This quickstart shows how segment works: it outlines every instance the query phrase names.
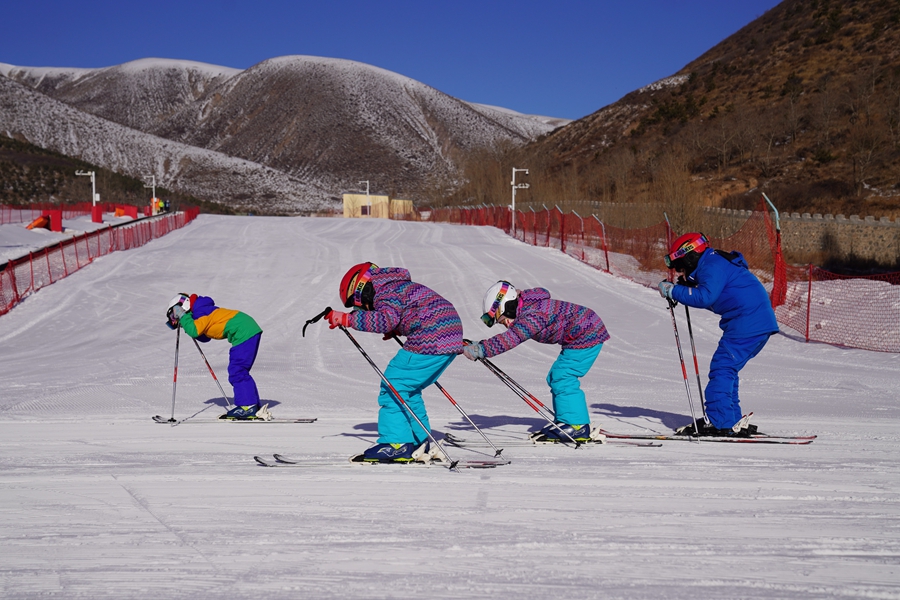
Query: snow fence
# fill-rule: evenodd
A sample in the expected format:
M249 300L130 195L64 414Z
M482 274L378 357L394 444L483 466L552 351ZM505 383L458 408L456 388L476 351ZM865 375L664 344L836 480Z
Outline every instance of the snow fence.
M772 217L761 200L758 210L748 212L748 218L733 235L723 238L709 238L713 248L741 251L753 271L767 289L779 323L804 336L805 340L876 351L900 352L900 273L853 277L834 274L814 266L792 267L785 264L782 253L780 233L773 224ZM674 236L667 222L640 229L623 229L606 225L595 216L583 217L574 212L565 213L558 208L541 211L515 212L515 227L513 231L513 212L507 207L482 206L472 208L456 207L433 209L419 212L423 220L496 227L519 240L535 246L553 247L600 270L652 287L664 279L673 280L674 273L662 268L663 258Z
M0 273L0 315L7 313L26 296L88 265L96 258L117 251L139 247L170 232L185 226L197 217L200 209L192 208L184 211L122 224L87 233L31 253L27 256L9 261Z

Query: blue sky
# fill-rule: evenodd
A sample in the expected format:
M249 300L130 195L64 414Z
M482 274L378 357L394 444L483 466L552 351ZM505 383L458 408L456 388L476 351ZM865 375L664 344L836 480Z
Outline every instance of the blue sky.
M492 0L357 0L157 1L153 2L101 1L14 0L3 7L0 61L18 66L103 67L148 57L192 60L243 69L271 57L295 54L351 59L400 73L463 100L499 106L525 113L576 119L596 111L633 90L671 74L778 3L774 0L558 0L553 2Z

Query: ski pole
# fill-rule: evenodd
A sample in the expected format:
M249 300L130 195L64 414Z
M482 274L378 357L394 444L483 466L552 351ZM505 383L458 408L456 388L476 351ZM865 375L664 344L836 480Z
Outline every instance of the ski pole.
M469 416L455 400L437 380L434 384L460 413L495 451L495 457L501 457L502 449L498 449L477 425L472 420ZM403 348L403 343L396 334L390 336Z
M575 444L574 448L579 448L582 444L561 428L554 420L555 414L532 394L519 384L487 358L476 359L481 362L517 395L537 413L559 432ZM464 340L465 343L471 344L470 340ZM542 409L551 416L549 418Z
M339 325L338 327L343 331L354 345L378 374L384 384L390 391L402 406L415 420L426 433L431 441L436 445L450 462L449 470L456 470L456 466L459 461L452 460L443 447L435 438L428 428L426 428L420 419L410 407L374 362L368 355L355 339L346 327Z
M693 400L690 388L684 359L674 311L675 303L672 299L667 298L669 310L671 314L675 338L682 371L690 409L691 415L694 425L694 431L699 439L699 431L695 415Z
M176 338L176 344L174 365L173 382L172 404L171 417L168 422L176 422L174 415L176 395L178 361L180 341L180 334L181 328L179 324L177 329Z
M231 402L224 390L208 361L199 344L196 339L193 339L195 345L203 359L212 377L216 383L226 402L226 408L232 406Z
M688 306L684 304L685 309L687 325L690 340L698 387L700 402L705 422L709 422L705 409L705 402L701 380L697 355L692 329L690 315Z
M553 410L548 407L495 364L487 359L484 359L486 366L515 392L524 400L531 405L538 407L538 410L542 410L546 413L546 418L555 419L555 414Z
M537 410L543 409L546 413L545 418L555 419L555 412L545 405L537 398L491 361L485 358L483 362L491 371L527 403L533 408ZM472 344L471 340L464 340L465 345Z

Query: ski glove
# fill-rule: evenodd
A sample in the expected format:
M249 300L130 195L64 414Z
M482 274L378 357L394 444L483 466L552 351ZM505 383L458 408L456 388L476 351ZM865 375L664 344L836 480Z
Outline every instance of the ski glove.
M171 310L171 316L170 321L173 326L177 326L181 318L186 312L184 308L180 305L174 305Z
M346 328L349 324L350 313L331 310L326 316L330 330L341 326Z
M484 348L480 342L466 345L463 348L463 355L470 360L475 361L479 359L484 358Z
M664 280L658 284L659 294L664 298L672 299L672 289L674 288L674 284L668 281Z

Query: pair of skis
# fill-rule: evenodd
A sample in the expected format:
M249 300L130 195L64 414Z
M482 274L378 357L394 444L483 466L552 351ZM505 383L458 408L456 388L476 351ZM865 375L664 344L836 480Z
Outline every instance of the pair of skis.
M615 433L598 428L598 432L609 439L630 440L684 441L727 443L742 443L807 445L813 442L817 437L816 435L794 436L785 436L762 434L753 434L748 437L732 436L703 436L687 435L657 434Z
M291 424L314 423L318 418L280 419L274 418L270 420L256 419L224 419L220 418L214 419L199 419L199 420L188 418L177 420L173 418L167 419L160 415L156 415L151 418L155 423L173 425L197 423L258 423L281 424Z
M259 456L254 456L255 463L265 467L291 467L298 468L321 467L352 467L362 465L391 465L404 468L437 467L444 467L451 470L455 470L464 468L485 469L510 464L511 461L503 459L459 460L451 462L438 460L402 462L370 462L358 460L357 456L352 457L348 460L337 460L317 458L305 459L288 458L280 454L274 454L272 459Z
M579 442L583 445L619 445L643 447L659 447L663 445L653 441L644 441L621 439L609 440L599 430L595 430L596 435L592 436L591 440ZM534 434L524 438L520 438L508 439L503 442L503 446L516 447L531 447L543 445L565 445L561 442L542 441L534 438ZM462 448L486 448L487 446L479 440L462 438L449 433L446 433L443 439L445 443Z

